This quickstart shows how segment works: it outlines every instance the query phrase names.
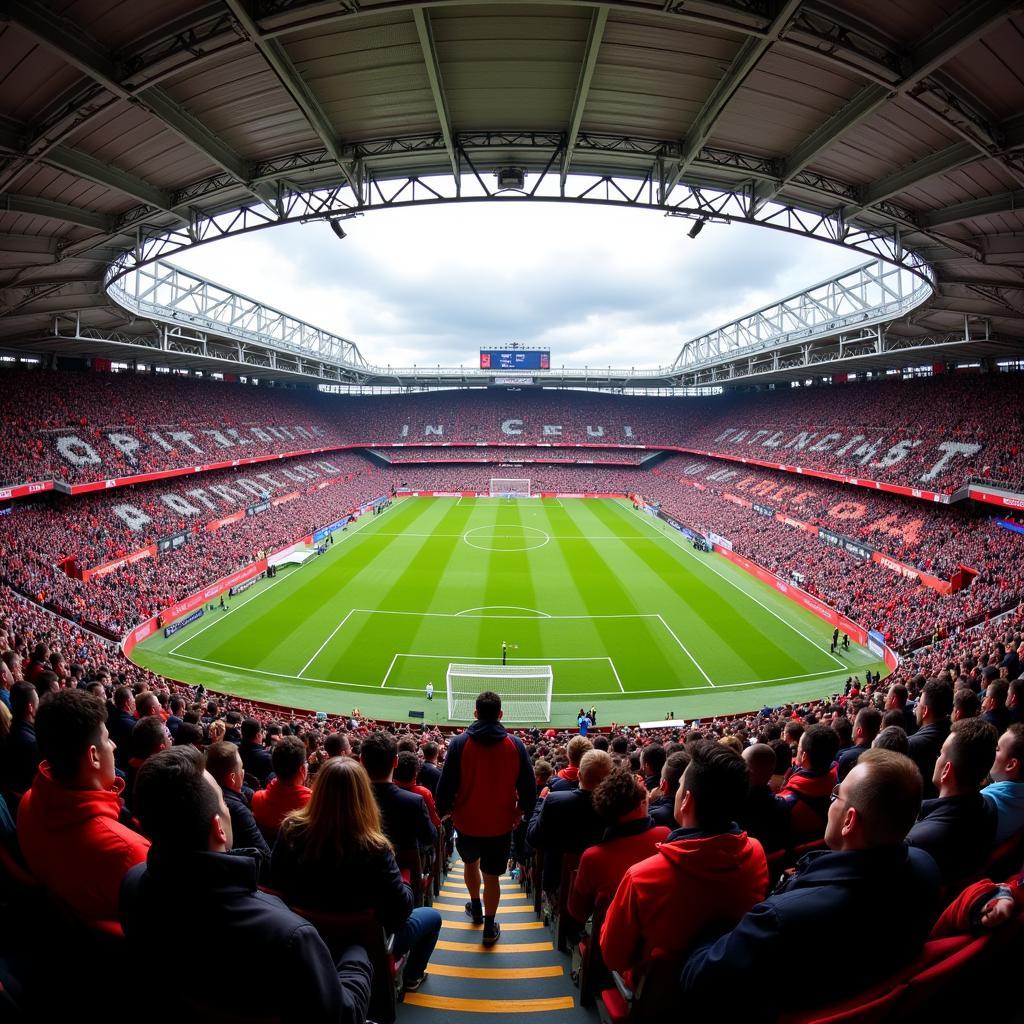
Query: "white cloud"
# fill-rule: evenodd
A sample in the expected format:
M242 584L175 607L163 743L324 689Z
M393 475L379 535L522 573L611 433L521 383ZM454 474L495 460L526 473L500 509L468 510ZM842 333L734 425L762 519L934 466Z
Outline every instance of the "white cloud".
M507 204L496 202L383 211L345 222L348 237L340 242L325 224L292 225L208 244L174 258L179 265L356 342L369 361L385 366L476 364L478 347L496 347L512 341L551 346L553 365L652 366L670 362L687 339L864 261L855 252L760 227L708 224L697 240L685 237L690 223L644 211L553 203Z

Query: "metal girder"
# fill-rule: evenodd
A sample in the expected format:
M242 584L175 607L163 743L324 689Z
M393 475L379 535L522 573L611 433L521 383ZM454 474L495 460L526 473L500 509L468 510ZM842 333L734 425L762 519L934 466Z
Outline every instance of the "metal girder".
M663 191L666 196L686 172L709 139L720 115L743 82L778 38L801 5L802 0L785 0L763 35L750 36L743 44L724 75L716 83L682 142L678 162L663 186Z
M569 116L565 148L562 155L560 179L563 185L568 175L577 141L594 72L608 17L609 9L605 4L596 8L592 12L579 73Z
M889 85L872 84L864 87L798 146L784 162L778 182L759 190L759 200L766 201L772 200L794 176L832 146L848 131L865 120L894 96L907 93L955 55L1001 21L1010 16L1014 5L1001 0L976 0L963 5L941 23L915 46L904 63L908 70L900 76L900 80Z
M149 206L168 213L175 213L170 195L149 182L102 160L77 150L64 146L56 146L45 156L45 162L76 175L120 192Z
M754 224L839 244L870 259L880 258L931 280L934 275L927 263L903 243L901 226L894 222L877 226L855 225L837 217L835 209L815 210L777 203L767 206L753 202L750 186L738 191L724 186L678 185L668 202L660 201L651 171L641 181L607 175L593 178L572 176L572 191L561 188L557 175L550 173L558 149L548 152L547 163L529 193L502 193L497 202L573 202L592 205L610 205L658 211L675 216ZM201 243L280 224L350 216L375 210L495 199L475 169L457 181L449 176L424 178L414 175L385 180L371 176L362 199L344 184L305 192L282 193L279 210L271 211L257 205L208 215L195 208L187 229L136 227L135 242L108 270L108 282L140 266L161 259Z
M862 330L899 319L924 303L933 295L934 285L879 260L858 267L750 313L686 343L672 365L674 370L692 370L770 351L779 351L829 338L842 331Z
M277 40L264 35L242 0L224 0L241 30L263 57L321 142L333 161L340 166L353 188L357 186L352 173L353 162L343 150L334 128L319 102L306 82L302 79L282 44Z
M441 70L437 54L429 12L423 8L414 8L413 15L417 34L444 144L453 173L457 178L460 173L459 156L454 145L450 113L444 88Z
M232 175L261 201L272 202L274 197L270 190L249 187L250 170L246 161L218 136L189 113L161 89L154 87L136 91L122 84L116 61L85 34L83 30L68 20L26 0L5 0L6 18L31 35L39 42L59 55L121 100L138 102L206 158Z
M0 233L0 251L14 255L31 254L55 257L57 249L57 240L43 235L28 235L12 233Z
M45 217L77 226L95 229L104 232L113 231L115 224L114 218L100 212L76 207L39 197L6 193L0 193L0 212L7 212Z
M1024 210L1024 189L1022 189L953 204L919 215L918 220L924 227L935 228L982 216Z

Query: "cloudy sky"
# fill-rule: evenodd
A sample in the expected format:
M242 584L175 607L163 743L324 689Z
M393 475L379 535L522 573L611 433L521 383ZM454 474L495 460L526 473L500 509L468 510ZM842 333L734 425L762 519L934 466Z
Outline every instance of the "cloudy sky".
M178 265L355 341L369 362L390 366L477 364L479 347L500 347L514 341L552 348L552 366L654 366L672 362L683 341L864 261L853 252L773 231L739 225L708 224L696 240L685 237L691 222L644 211L551 203L506 205L496 202L374 212L344 223L349 236L340 242L324 223L276 228L203 246L174 258Z

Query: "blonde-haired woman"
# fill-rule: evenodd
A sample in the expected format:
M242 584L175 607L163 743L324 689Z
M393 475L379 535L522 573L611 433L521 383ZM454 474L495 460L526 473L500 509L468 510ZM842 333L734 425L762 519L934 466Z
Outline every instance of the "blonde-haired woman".
M309 804L285 817L273 852L270 871L271 883L291 905L320 910L352 912L373 908L387 931L395 934L395 954L410 953L405 973L405 990L414 991L421 985L441 927L441 915L432 908L414 908L411 888L403 881L390 843L382 830L379 811L366 771L353 759L337 757L326 761L316 775Z
M215 719L209 723L208 730L209 746L224 740L226 733L226 723L221 719Z

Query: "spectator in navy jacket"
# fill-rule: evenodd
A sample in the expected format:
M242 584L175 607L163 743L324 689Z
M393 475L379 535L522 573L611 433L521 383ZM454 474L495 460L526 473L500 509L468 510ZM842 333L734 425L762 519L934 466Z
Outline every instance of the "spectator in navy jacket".
M235 1017L271 1017L290 1022L329 1021L339 1024L364 1024L370 993L371 970L365 950L354 946L343 951L336 963L314 926L291 911L279 898L257 891L257 862L245 852L232 853L231 819L220 790L210 774L204 771L202 754L188 746L169 749L151 757L140 770L136 793L136 814L153 843L147 862L132 869L122 883L121 918L130 947L144 957L170 961L187 948L199 964L216 964L218 969L190 972L181 995L184 1002ZM258 984L229 984L225 979L248 978L257 968ZM178 996L173 986L161 992L160 999L176 1003Z
M998 737L994 728L979 717L956 722L943 744L933 772L933 783L939 794L937 798L925 801L921 808L920 819L907 836L908 844L928 851L938 865L945 885L952 885L964 881L983 864L994 845L996 833L996 815L992 804L980 795L980 790L994 762Z
M131 739L136 720L134 694L129 686L118 686L113 695L113 712L108 722L108 730L111 740L116 744L116 765L124 770L131 755Z
M36 741L35 718L39 703L39 696L35 686L25 681L15 682L10 693L12 717L9 732L0 754L0 785L18 794L24 793L31 785L41 758Z
M230 815L233 834L233 844L236 848L254 850L260 857L259 865L261 872L270 863L271 849L259 828L252 813L249 802L253 792L243 785L245 772L237 746L227 740L210 745L206 752L206 769L220 786Z
M437 764L439 749L438 744L433 741L427 741L422 748L423 759L419 774L419 783L429 790L436 799L438 785L442 773Z
M908 689L903 683L895 683L890 686L886 696L885 705L886 710L897 710L903 715L903 722L900 723L909 737L917 731L917 723L914 710L908 707Z
M719 1006L723 992L757 992L758 1014L772 1016L781 1010L796 1011L837 1002L869 987L913 960L923 945L935 915L939 893L939 872L930 855L903 843L920 807L922 780L912 761L896 752L874 749L862 755L856 767L837 788L829 810L825 839L829 849L808 854L774 894L753 908L732 931L696 948L685 965L681 980L690 1013ZM855 971L837 969L835 944L821 939L834 933L837 921L842 923L843 944L858 949L874 946L884 921L886 956L862 958ZM799 964L799 981L782 985L779 980L792 974L795 962Z
M407 851L432 847L436 839L436 833L424 800L420 795L400 789L392 780L397 758L397 742L390 733L378 731L363 739L360 749L360 759L370 778L382 818L384 831L399 855Z
M770 745L759 743L745 748L742 755L748 771L748 791L742 806L737 813L737 822L740 828L759 841L766 852L774 852L784 847L787 835L788 817L787 810L771 791L770 782L776 766L776 753Z
M924 798L929 799L939 795L933 780L935 764L950 728L950 718L953 702L953 691L949 684L933 679L927 682L915 708L915 717L918 729L910 738L909 754L921 773L924 786Z
M253 718L245 718L241 726L241 741L239 748L244 771L255 779L258 788L264 788L273 771L271 754L263 744L263 730L260 722Z
M1005 679L997 679L988 684L982 704L982 718L996 729L997 735L1001 735L1005 731L1011 720L1011 715L1006 705L1009 689L1009 682Z
M611 756L605 751L589 750L580 763L579 788L575 790L550 793L538 806L527 832L527 840L532 847L544 851L543 886L548 893L556 893L559 889L562 857L567 852L581 853L599 840L606 825L592 804L592 793L610 772L612 765Z
M837 752L837 771L838 781L842 781L855 765L862 753L869 749L881 728L882 714L878 709L870 706L861 709L855 718L853 732L853 745Z
M677 826L674 810L676 792L685 771L690 761L690 754L685 751L676 751L667 757L662 768L657 792L651 795L648 806L648 812L657 825L665 826L674 831Z

